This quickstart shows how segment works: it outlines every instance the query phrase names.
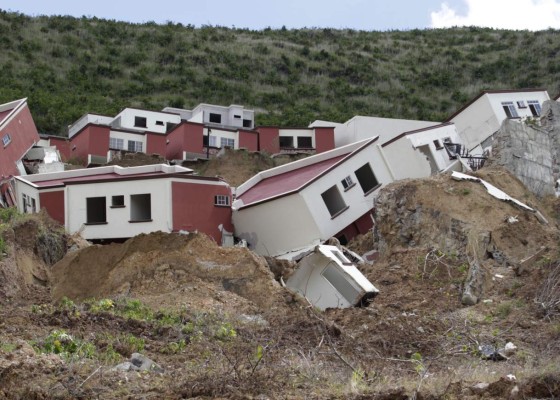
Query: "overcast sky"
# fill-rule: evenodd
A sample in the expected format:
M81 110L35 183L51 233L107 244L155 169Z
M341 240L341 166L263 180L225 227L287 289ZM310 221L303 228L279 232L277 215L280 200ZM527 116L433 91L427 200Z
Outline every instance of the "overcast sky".
M195 25L216 25L230 27L261 29L268 27L277 28L284 26L288 28L317 27L348 28L363 30L399 30L447 27L454 26L479 26L525 30L560 29L560 0L349 0L162 0L154 1L132 0L99 0L91 1L69 0L0 0L0 9L21 12L28 15L58 15L87 16L141 23L151 21L162 23L169 21Z

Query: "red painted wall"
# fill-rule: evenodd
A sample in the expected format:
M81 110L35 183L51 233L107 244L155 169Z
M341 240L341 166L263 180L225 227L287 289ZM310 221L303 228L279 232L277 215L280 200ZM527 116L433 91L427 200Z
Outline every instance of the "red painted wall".
M335 148L334 131L334 127L314 127L315 135L315 143L316 153L319 153L334 149Z
M239 148L244 148L250 151L258 151L258 141L259 137L258 133L249 131L240 130L238 131L239 141Z
M39 195L39 200L41 207L46 209L48 214L55 220L64 225L65 223L65 217L64 194L64 190L62 187L59 191L45 192L41 192Z
M264 151L273 154L279 153L280 150L279 145L279 128L275 127L258 127L255 129L258 133L259 137L259 151Z
M88 154L103 156L106 156L109 149L109 139L110 127L106 126L91 125L87 125L84 129L70 139L71 141L70 147L71 151L70 158L75 158L86 164Z
M364 234L368 232L373 226L373 222L371 216L370 217L371 212L367 212L367 213L363 215L355 221L333 236L338 237L344 235L349 242L353 238L359 234Z
M168 160L177 159L182 159L184 151L200 154L204 154L203 145L203 124L183 122L170 132L169 132L166 139L169 140L166 150L166 157Z
M231 191L228 186L205 184L198 184L187 182L172 182L172 197L173 231L185 230L190 231L196 230L206 233L215 239L218 244L221 244L222 235L218 227L221 223L224 229L229 232L233 232L232 215L231 207L222 207L214 205L214 195L229 195L231 204Z
M0 129L0 139L6 134L10 134L11 141L5 148L0 140L0 176L20 175L15 163L20 160L33 145L39 140L39 136L28 106L24 105L12 119L12 120Z
M157 154L164 157L166 156L166 139L167 141L166 135L162 134L152 133L146 133L146 145L145 154Z
M71 145L70 140L64 137L49 137L49 144L52 146L56 146L56 147L59 152L61 158L64 162L68 160L71 156Z

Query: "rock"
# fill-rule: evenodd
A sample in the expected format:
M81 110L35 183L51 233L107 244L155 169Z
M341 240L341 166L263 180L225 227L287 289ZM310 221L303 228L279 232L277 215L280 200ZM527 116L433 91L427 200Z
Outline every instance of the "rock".
M512 342L507 342L504 348L504 352L507 357L511 356L516 352L517 348Z
M140 370L143 371L152 371L162 373L163 369L153 361L147 357L139 353L133 353L130 358L130 362Z
M482 294L484 284L485 276L484 271L480 265L477 261L472 261L470 265L469 271L466 279L461 300L462 304L469 306L477 304Z
M507 357L498 350L494 346L490 345L479 345L478 349L481 355L481 358L487 360L498 361L507 360Z
M114 367L112 370L119 371L126 371L124 372L133 371L138 371L139 369L137 366L128 361L126 361Z
M472 392L476 394L480 394L487 390L488 386L489 388L489 383L483 382L481 382L471 387Z

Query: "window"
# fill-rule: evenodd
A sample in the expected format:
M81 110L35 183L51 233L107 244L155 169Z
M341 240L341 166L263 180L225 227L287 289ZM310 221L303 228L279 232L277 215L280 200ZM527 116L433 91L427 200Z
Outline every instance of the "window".
M130 196L130 222L147 222L151 221L151 194L137 194Z
M221 123L221 117L223 117L219 114L214 113L210 113L209 116L209 122L214 123Z
M533 116L540 116L541 114L541 107L539 102L535 100L529 100L528 103L529 108Z
M124 200L124 195L115 195L117 196L112 196L111 207L115 208L124 207L125 207Z
M517 103L517 107L521 109L522 108L527 108L527 107L524 101L522 100L515 102Z
M119 138L114 138L110 137L109 140L109 147L110 149L114 149L123 150L124 148L124 140Z
M312 138L310 137L297 137L297 144L298 148L312 148Z
M11 137L9 133L6 133L2 138L3 146L6 147L11 141Z
M293 137L289 136L280 136L279 139L279 144L280 148L292 148L294 147L293 142Z
M361 290L353 285L346 277L335 263L331 262L327 266L322 272L322 276L341 294L343 298L347 300L350 304L354 304L358 299L360 295Z
M439 139L437 139L433 141L433 143L436 149L439 150L443 149L443 147Z
M215 203L213 203L217 206L229 206L230 204L230 200L229 196L225 195L216 195L215 198Z
M331 252L342 264L347 265L352 265L352 262L349 261L345 256L345 255L338 250L331 250Z
M86 218L87 224L103 224L107 223L106 218L106 197L92 197L90 198L86 198Z
M502 102L502 106L507 116L507 118L518 118L519 116L513 104L513 102Z
M243 119L243 127L247 128L251 128L252 126L252 120L248 119Z
M143 142L139 141L128 140L128 151L135 152L142 152L142 143Z
M224 137L220 138L220 147L225 147L234 148L235 141L233 140L235 139L226 138L222 138Z
M234 118L237 119L241 119L241 115L234 115Z
M162 121L156 121L155 124L159 126L163 126L164 124L164 122Z
M447 137L443 139L443 143L445 144L449 143L453 143L452 142L450 137Z
M345 203L336 185L330 188L326 191L321 194L324 202L330 214L333 218L338 215L346 209L348 208Z
M344 189L347 190L354 186L355 184L352 179L351 176L346 176L341 182Z
M135 127L139 127L146 128L147 126L147 118L143 117L135 116L135 120L134 125Z
M361 167L357 170L355 172L356 177L365 194L367 194L379 186L379 183L376 178L373 172L369 163L367 163Z
M216 147L217 145L217 137L215 136L209 136L209 146L212 147Z

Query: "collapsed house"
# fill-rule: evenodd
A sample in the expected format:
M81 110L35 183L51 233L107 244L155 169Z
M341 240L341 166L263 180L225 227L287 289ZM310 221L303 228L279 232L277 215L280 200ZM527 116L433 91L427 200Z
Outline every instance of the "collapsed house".
M356 267L336 246L324 245L318 245L312 251L301 258L294 273L290 276L286 282L287 287L304 297L314 306L322 310L329 308L342 308L366 305L378 294L378 290L369 281Z

